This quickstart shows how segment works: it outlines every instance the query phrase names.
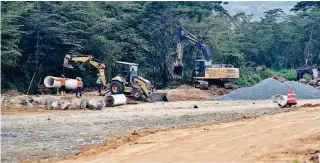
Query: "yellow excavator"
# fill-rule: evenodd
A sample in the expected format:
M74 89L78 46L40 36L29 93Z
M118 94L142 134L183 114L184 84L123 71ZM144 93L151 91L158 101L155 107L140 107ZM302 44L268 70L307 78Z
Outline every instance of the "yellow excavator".
M179 25L178 31L177 52L178 54L174 61L171 75L172 74L173 78L181 78L183 75L183 66L182 62L183 54L183 42L187 42L191 44L202 51L204 59L202 60L196 60L195 76L193 78L195 79L194 86L198 88L207 89L210 87L217 87L232 88L232 80L239 78L239 69L235 68L231 65L223 64L212 64L212 55L208 47L199 40L193 35L189 32L180 26Z
M109 93L114 94L124 94L130 96L131 94L135 100L141 100L144 95L149 102L162 101L168 101L167 97L167 93L161 92L155 92L151 85L150 81L142 77L138 76L138 64L134 63L125 62L117 61L114 66L114 70L116 71L120 69L122 71L118 71L115 77L110 80L112 81L108 84L106 80L105 70L106 66L102 61L96 59L92 56L88 55L89 56L77 56L65 55L63 66L67 68L73 68L69 62L70 61L81 62L88 63L97 68L101 77L103 85L106 90L105 94Z

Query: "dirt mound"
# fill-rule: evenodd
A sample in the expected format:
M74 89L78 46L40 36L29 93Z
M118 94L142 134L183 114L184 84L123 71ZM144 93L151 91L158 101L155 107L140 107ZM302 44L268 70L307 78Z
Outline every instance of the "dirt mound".
M206 98L212 94L208 93L196 88L191 88L189 89L177 89L167 90L167 94L169 101L182 101L199 100L205 100Z
M283 76L279 75L274 75L272 78L277 80L281 82L285 82L286 80Z
M229 89L221 88L218 88L214 89L204 90L204 92L206 92L212 95L220 96L223 95L227 94L236 89Z
M197 101L208 100L214 100L218 99L218 96L224 95L232 91L231 89L220 88L205 90L200 90L200 89L185 85L182 85L175 89L172 89L166 90L169 101L189 101L193 100Z
M194 87L187 85L181 85L176 88L178 89L194 89Z

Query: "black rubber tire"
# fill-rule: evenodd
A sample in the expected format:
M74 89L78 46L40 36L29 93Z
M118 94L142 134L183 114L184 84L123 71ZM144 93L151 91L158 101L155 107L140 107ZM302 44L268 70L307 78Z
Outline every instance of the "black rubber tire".
M122 94L124 90L124 88L123 84L118 81L112 81L110 85L110 90L111 94Z
M132 92L131 92L134 99L138 100L142 100L141 99L143 95L143 93L141 89L137 88L133 88Z

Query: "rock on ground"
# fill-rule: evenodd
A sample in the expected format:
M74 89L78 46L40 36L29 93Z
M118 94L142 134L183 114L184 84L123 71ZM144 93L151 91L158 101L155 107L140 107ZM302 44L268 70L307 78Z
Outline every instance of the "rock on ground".
M69 108L71 104L70 102L63 102L61 105L61 109L64 110L70 109Z
M285 82L286 80L283 76L279 75L274 75L272 78L277 80L281 82Z
M45 100L44 105L47 106L48 109L51 109L52 102L57 101L57 99L53 97L46 97Z
M56 110L62 108L59 106L61 106L59 101L53 101L51 104L50 109L52 109Z
M103 107L103 102L100 100L96 100L92 99L87 102L87 107L90 109L97 110L101 110Z
M81 99L80 105L80 109L85 109L87 106L88 100L84 99L82 101Z

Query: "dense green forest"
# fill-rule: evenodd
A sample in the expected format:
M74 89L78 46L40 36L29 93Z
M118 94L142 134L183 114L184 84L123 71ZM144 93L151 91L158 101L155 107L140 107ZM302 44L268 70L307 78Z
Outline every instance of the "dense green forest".
M166 87L172 83L168 70L173 58L176 54L176 42L178 23L208 45L213 55L213 63L223 63L232 64L241 69L241 79L237 82L241 85L248 85L244 79L259 80L260 76L252 77L249 72L253 67L264 66L272 70L291 69L306 66L320 66L320 15L319 2L300 2L292 8L293 15L285 15L281 9L275 9L264 12L264 16L258 21L252 21L252 16L242 12L232 16L222 7L222 2L1 2L1 84L2 90L15 89L26 92L33 76L32 92L35 92L42 85L44 77L48 75L59 76L63 73L68 77L82 76L86 87L94 85L97 71L88 64L74 63L75 69L63 69L62 64L65 55L92 55L96 58L106 63L108 80L113 76L111 72L114 62L118 60L139 63L140 75L156 83L157 88ZM184 49L185 58L183 60L187 74L182 82L190 82L195 59L201 57L201 51L187 44Z

